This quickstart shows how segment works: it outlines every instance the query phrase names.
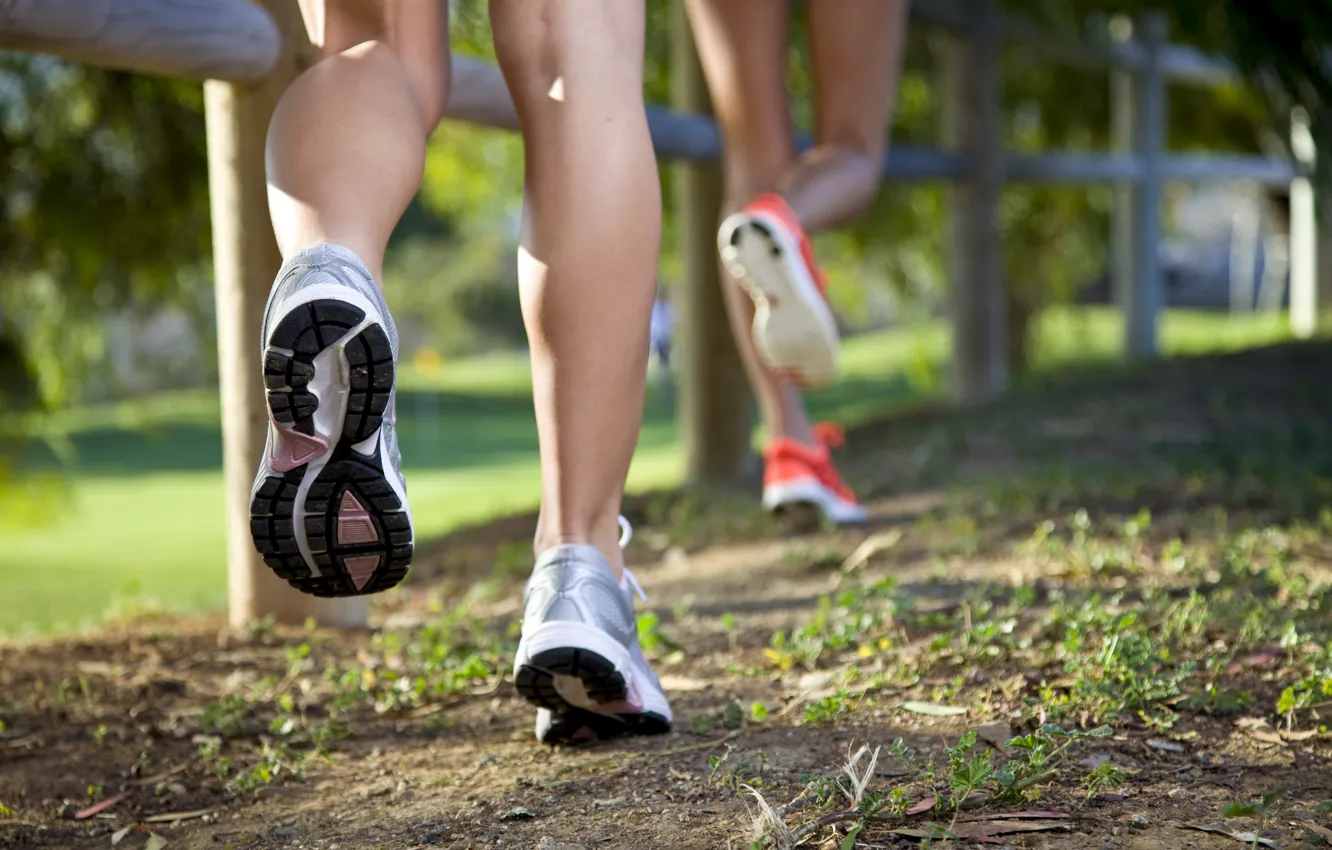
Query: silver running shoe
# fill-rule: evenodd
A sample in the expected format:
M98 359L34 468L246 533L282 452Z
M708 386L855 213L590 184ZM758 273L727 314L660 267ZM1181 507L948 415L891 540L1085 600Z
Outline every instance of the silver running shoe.
M599 550L592 546L566 545L548 550L539 557L524 594L525 616L513 673L518 693L539 708L535 736L543 743L570 743L629 734L656 734L669 732L673 717L660 683L643 656L639 643L633 596L641 590L627 569L623 583L616 582Z
M267 304L261 339L269 416L268 442L252 489L251 532L256 548L276 574L304 593L328 597L374 593L394 586L406 575L413 551L413 532L395 433L395 371L398 354L397 332L380 290L361 260L348 249L320 244L293 257L281 268Z

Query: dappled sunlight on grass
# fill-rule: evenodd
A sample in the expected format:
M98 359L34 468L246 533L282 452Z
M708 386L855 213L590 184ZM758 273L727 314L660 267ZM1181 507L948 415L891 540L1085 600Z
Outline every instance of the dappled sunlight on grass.
M220 466L221 446L216 395L194 391L63 413L53 418L49 432L67 440L69 463L65 499L52 502L44 523L1 527L0 568L7 590L0 598L0 632L74 627L96 621L118 596L181 610L216 609L225 603L225 553ZM400 433L419 539L428 540L464 525L536 507L539 496L536 441L525 352L443 362L429 380L414 369L410 352L404 355L399 406ZM945 325L937 323L861 336L845 341L841 383L810 395L813 415L853 425L869 421L905 404L939 396L944 388L948 337ZM1109 361L1117 347L1119 323L1107 308L1052 310L1042 318L1034 357L1040 370L1051 371L1077 361ZM1284 316L1242 317L1174 311L1163 319L1164 350L1177 354L1240 348L1288 338ZM642 435L630 478L631 491L670 487L680 481L684 464L677 445L674 404L650 386ZM48 469L58 463L50 448L36 446L26 461Z

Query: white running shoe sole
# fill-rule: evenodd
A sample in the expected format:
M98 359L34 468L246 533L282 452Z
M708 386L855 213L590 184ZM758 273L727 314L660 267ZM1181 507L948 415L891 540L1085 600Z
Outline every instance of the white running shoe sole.
M575 621L548 621L522 636L514 663L515 686L521 696L544 711L538 722L538 737L547 744L574 740L577 732L587 727L599 740L625 734L657 734L669 731L673 718L666 695L623 645L594 626Z
M412 523L405 492L383 437L384 414L390 407L396 370L383 316L366 298L347 286L316 284L297 291L274 317L265 350L264 368L270 424L268 442L256 479L250 511L252 539L273 572L304 593L328 597L374 593L396 585L406 575L413 551Z
M839 525L855 525L864 523L868 517L867 510L861 505L845 500L814 478L802 478L779 484L765 486L762 499L765 510L775 512L784 508L800 505L814 505L829 519Z
M755 348L770 368L806 387L819 387L834 383L838 373L839 337L834 317L803 259L800 248L782 223L767 214L740 212L727 217L719 231L719 251L725 265L755 303L752 331Z

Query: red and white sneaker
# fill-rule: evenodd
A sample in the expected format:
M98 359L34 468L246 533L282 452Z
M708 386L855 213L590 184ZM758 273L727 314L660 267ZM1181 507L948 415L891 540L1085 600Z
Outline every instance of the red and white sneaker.
M815 264L810 243L789 205L777 194L763 194L722 223L718 236L721 259L755 303L756 312L751 331L757 352L772 370L806 387L817 387L832 383L837 378L839 345L837 325L826 299L826 279Z
M816 505L828 519L839 525L859 524L867 520L867 512L837 472L831 457L831 449L842 445L843 431L833 423L822 423L814 429L819 446L811 447L789 439L771 441L764 453L765 465L763 500L764 508L771 512L793 505Z

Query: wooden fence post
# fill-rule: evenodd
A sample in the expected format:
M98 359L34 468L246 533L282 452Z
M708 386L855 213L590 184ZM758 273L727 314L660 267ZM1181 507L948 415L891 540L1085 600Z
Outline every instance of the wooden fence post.
M1316 160L1315 144L1310 130L1308 113L1302 108L1295 108L1291 118L1291 146L1298 168L1302 170L1290 184L1289 267L1290 321L1293 334L1300 338L1309 338L1315 333L1318 323L1318 246L1319 236L1316 218L1316 200L1311 178L1304 170L1312 171Z
M999 213L999 206L1005 180L1001 74L1002 24L996 0L974 0L968 5L970 26L963 35L947 39L944 57L944 132L946 144L967 158L967 177L953 189L949 246L950 310L952 321L952 390L956 399L965 403L982 402L1003 393L1008 383L1006 298Z
M684 276L680 292L681 378L679 425L686 452L686 480L691 484L728 487L741 481L752 456L751 441L752 421L750 388L732 336L721 289L721 272L716 240L722 201L722 170L719 162L683 162L675 165L675 212ZM710 101L683 3L673 3L672 16L672 103L680 111L711 115Z
M1118 306L1124 316L1128 315L1127 305L1133 286L1135 267L1133 256L1134 225L1133 206L1135 187L1135 180L1123 180L1114 182L1110 244L1110 273L1111 277L1110 302ZM1117 66L1110 69L1110 145L1112 153L1118 155L1133 155L1135 151L1135 111L1134 106L1136 82L1134 72ZM1111 19L1109 30L1111 41L1126 45L1133 37L1133 26L1131 18L1121 15Z
M264 154L267 129L272 112L285 87L298 75L309 44L294 0L265 0L283 37L284 50L275 70L259 84L238 84L212 80L204 84L218 331L219 371L223 429L230 622L235 626L270 615L282 622L301 622L310 617L327 626L364 626L367 607L364 598L322 600L301 594L273 575L255 551L249 532L249 503L256 462L264 448L267 428L259 346L261 319L270 285L282 262L268 214Z
M1167 139L1167 91L1161 56L1167 41L1167 22L1163 15L1151 12L1140 20L1140 42L1144 49L1144 63L1134 76L1128 90L1129 94L1128 115L1120 119L1131 123L1132 148L1140 165L1140 174L1129 193L1130 203L1120 205L1115 225L1125 229L1117 235L1123 255L1116 258L1125 262L1116 297L1125 319L1125 354L1131 358L1154 358L1159 356L1158 321L1165 297L1160 255L1162 205L1164 193L1164 162Z

